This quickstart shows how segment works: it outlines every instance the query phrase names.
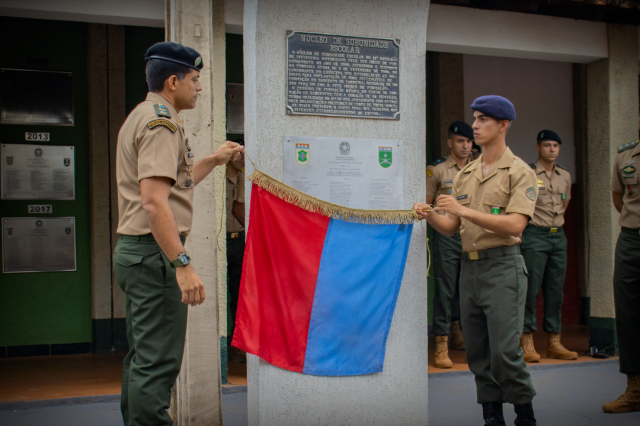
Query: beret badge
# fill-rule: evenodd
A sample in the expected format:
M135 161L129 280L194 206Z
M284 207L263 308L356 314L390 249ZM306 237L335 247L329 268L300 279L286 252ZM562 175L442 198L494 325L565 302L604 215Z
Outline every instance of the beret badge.
M202 59L200 55L195 61L195 65L196 67L200 65L202 61Z

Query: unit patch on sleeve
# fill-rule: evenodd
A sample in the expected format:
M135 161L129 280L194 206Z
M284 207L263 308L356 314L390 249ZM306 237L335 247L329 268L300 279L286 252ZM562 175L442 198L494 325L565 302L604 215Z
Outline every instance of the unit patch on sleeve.
M531 187L526 190L526 195L529 199L533 201L536 200L536 193L534 188L532 187Z
M177 129L176 125L171 122L170 120L164 119L157 119L149 122L147 125L149 129L152 129L158 126L163 126L167 128L173 133L177 130Z

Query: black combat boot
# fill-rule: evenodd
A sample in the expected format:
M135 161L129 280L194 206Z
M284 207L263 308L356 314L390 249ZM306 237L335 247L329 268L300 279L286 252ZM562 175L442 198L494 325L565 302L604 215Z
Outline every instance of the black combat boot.
M506 424L503 415L503 407L502 403L495 402L493 403L486 403L482 404L483 413L483 417L485 422L485 426L506 426Z
M525 404L519 405L514 404L514 409L517 415L514 424L517 426L536 426L537 424L532 406L532 403Z

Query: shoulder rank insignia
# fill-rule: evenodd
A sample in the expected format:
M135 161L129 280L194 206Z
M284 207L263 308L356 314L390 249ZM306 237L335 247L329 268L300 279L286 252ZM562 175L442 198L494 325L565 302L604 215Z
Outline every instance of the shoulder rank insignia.
M147 125L148 129L152 129L159 126L163 126L167 128L173 133L177 130L177 129L176 125L169 120L165 119L158 119L150 121Z
M565 167L561 165L556 163L556 167L558 167L566 171L567 171L569 170Z
M444 158L441 158L435 161L430 165L435 166L436 166L441 163L445 161L446 159L446 157L442 157Z
M171 115L169 111L164 105L160 104L154 104L154 109L157 115L160 116L164 117L171 118Z
M530 163L529 165L535 172L537 168L537 167L535 163Z
M617 150L618 153L620 153L632 148L633 148L639 144L640 142L640 141L636 141L618 147Z

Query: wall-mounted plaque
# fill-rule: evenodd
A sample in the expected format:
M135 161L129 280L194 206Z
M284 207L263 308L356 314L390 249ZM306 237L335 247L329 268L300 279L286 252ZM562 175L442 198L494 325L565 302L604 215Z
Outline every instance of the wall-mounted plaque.
M33 218L23 217L19 218L2 218L2 237L3 273L66 271L76 271L76 253L75 218L70 217L48 218L37 217Z
M15 200L26 199L34 200L38 199L49 200L71 200L75 199L74 170L74 146L66 146L17 144L2 144L1 153L2 161L1 165L2 177L2 199L11 199Z
M399 86L399 40L325 34L294 31L287 31L287 56L286 69L287 75L286 114L294 114L387 119L400 119Z
M227 101L226 105L227 109L227 133L235 133L244 134L244 84L226 83L226 97Z
M393 140L291 136L290 136L284 136L284 183L305 193L326 201L348 207L363 209L399 209L406 208L403 203L403 140Z
M73 73L69 72L59 72L32 70L25 70L2 68L0 72L0 124L41 124L74 126Z

